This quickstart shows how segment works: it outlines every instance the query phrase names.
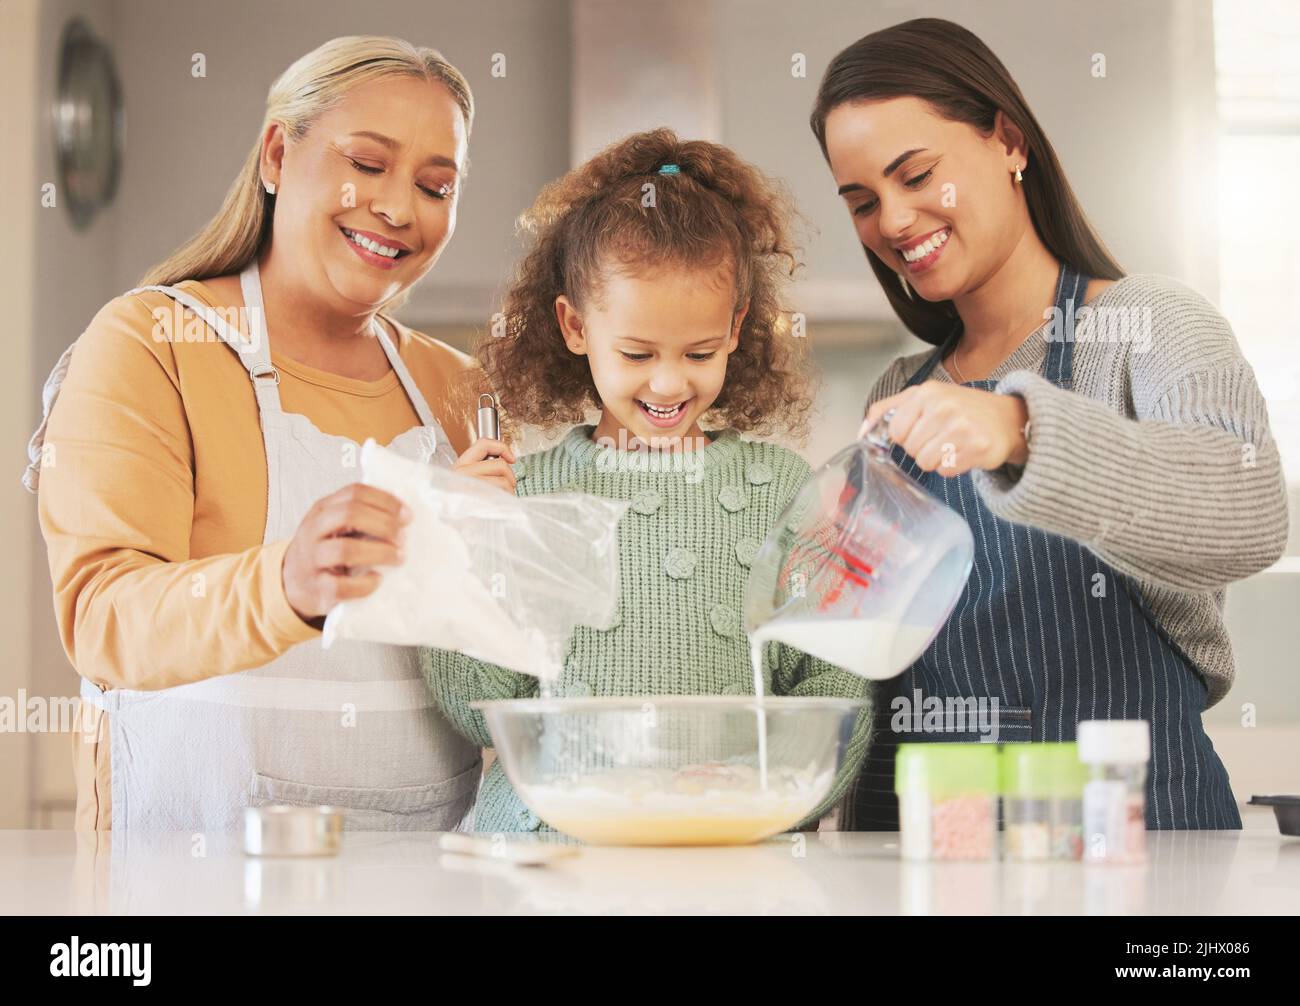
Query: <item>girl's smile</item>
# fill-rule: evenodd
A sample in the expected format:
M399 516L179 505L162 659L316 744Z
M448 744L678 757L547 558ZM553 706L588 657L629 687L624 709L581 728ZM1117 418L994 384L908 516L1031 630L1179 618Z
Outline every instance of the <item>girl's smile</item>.
M800 441L806 434L811 403L805 339L795 338L783 300L784 284L802 262L790 225L795 215L788 192L727 148L703 141L683 141L666 128L628 136L547 186L519 222L532 241L503 302L501 338L482 339L476 353L489 380L516 422L547 428L562 423L589 425L593 409L601 414L590 439L627 450L691 451L712 443L700 426L765 436L780 430ZM376 226L380 232L405 237L405 232Z
M649 422L664 429L671 429L679 425L686 416L686 408L692 403L692 399L670 405L646 402L638 399L637 404L645 414Z
M735 307L734 274L729 266L704 272L678 267L658 268L635 275L613 269L601 281L599 293L579 311L566 296L557 297L556 312L570 352L587 357L603 412L592 439L615 443L625 450L642 446L688 450L707 440L698 422L718 398L725 382L729 355L738 345L738 330L746 312Z

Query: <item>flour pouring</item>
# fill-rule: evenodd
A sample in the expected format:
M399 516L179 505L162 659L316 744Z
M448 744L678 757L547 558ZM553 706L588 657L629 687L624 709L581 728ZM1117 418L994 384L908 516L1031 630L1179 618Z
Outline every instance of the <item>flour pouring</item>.
M369 440L360 452L364 482L393 494L412 510L403 565L386 569L380 587L369 596L337 605L326 618L323 643L328 648L336 639L360 639L399 645L437 645L547 680L558 674L573 626L606 627L613 617L618 594L616 527L628 504L584 494L559 494L523 499L461 474L406 459Z

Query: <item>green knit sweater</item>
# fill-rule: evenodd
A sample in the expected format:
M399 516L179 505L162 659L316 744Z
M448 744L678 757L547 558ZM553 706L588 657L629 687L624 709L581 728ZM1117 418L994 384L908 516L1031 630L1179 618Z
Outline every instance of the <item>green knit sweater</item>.
M765 536L811 472L800 456L776 445L745 440L732 430L717 432L709 445L697 451L649 456L600 445L591 440L592 426L577 426L555 447L520 459L515 466L518 496L574 490L632 502L619 526L620 596L613 627L601 630L580 626L573 631L561 677L551 685L554 696L597 696L753 694L751 650L742 623L743 598L750 564ZM422 651L423 673L439 705L458 730L481 747L493 746L483 719L469 704L481 700L533 697L540 693L537 679L450 651L431 649ZM871 698L865 680L780 644L769 644L764 660L765 690L771 694ZM550 830L517 797L498 760L494 762L481 786L474 816L475 831L491 832ZM870 738L870 706L858 717L843 764L826 799L798 828L810 827L840 799L862 763Z

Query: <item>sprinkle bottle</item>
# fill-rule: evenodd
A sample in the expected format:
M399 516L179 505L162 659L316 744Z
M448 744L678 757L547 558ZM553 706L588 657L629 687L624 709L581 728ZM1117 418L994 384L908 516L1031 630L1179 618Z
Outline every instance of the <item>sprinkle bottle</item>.
M1073 743L1014 743L1003 745L1000 755L1004 822L1004 853L1007 859L1021 861L1048 860L1080 860L1083 846L1082 797L1089 770L1079 760L1077 746Z
M1140 862L1145 859L1145 786L1150 750L1150 728L1146 720L1081 721L1078 728L1077 739L1080 760L1089 767L1089 780L1084 787L1083 806L1084 830L1084 861L1092 863L1122 864Z
M993 860L996 844L999 761L996 745L982 743L906 743L898 746L894 786L899 799L902 858L910 860Z

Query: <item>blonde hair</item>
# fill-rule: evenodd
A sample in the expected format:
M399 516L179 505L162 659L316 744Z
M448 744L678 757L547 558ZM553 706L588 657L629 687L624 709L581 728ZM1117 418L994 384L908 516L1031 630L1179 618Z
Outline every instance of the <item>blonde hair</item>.
M467 136L472 126L474 106L468 81L435 49L415 46L401 39L378 36L349 36L332 39L296 60L270 87L265 115L257 140L216 215L192 238L145 274L139 285L171 285L186 279L200 280L242 271L257 256L269 234L275 197L265 192L260 175L261 139L270 123L279 122L293 140L302 138L320 115L337 105L351 88L387 76L417 77L446 86L463 114ZM383 305L384 310L399 307L410 293L407 289Z

